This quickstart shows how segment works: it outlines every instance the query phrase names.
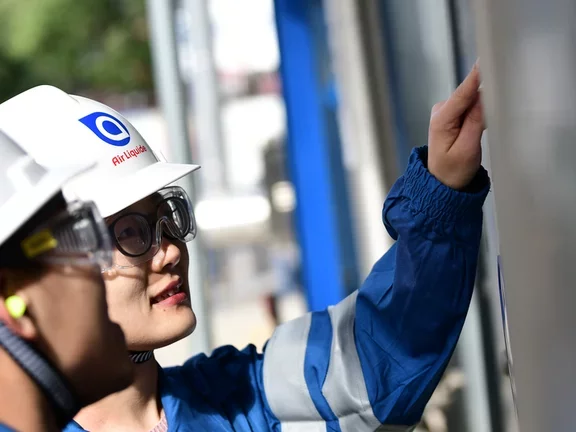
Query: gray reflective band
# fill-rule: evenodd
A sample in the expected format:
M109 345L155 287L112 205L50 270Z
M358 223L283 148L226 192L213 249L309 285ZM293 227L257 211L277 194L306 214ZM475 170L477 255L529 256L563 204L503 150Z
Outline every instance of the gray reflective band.
M331 350L331 359L323 389L323 393L333 412L338 418L342 432L409 432L414 430L415 426L402 426L382 425L375 415L370 402L355 341L354 324L358 292L356 291L337 305L328 308L333 331L333 336Z
M331 350L331 359L323 389L323 394L334 413L339 419L342 432L355 431L359 432L366 431L374 432L381 424L374 414L369 399L366 386L355 342L354 329L354 323L356 307L357 291L349 296L337 305L328 309L333 331L333 336Z
M321 421L297 422L282 422L281 429L282 432L327 432L325 421Z
M303 422L282 422L281 427L281 432L326 432L326 421L315 421L307 422ZM369 429L372 432L413 432L417 426L397 426L381 425L374 429ZM342 424L342 418L338 421ZM364 430L369 430L367 429L361 429Z
M326 432L326 423L323 421L313 421L311 422L283 422L281 428L281 432ZM411 432L415 430L416 426L407 427L405 426L392 426L382 425L375 429L370 429L371 432ZM342 420L339 421L342 423Z
M316 408L310 396L304 374L304 367L306 347L312 316L308 314L300 318L282 325L277 328L267 345L264 357L263 371L264 387L267 400L273 413L281 422L283 431L290 430L288 423L296 422L296 426L303 426L307 422L321 421L324 425L323 420ZM291 430L314 430L316 429L296 429Z
M377 432L411 432L415 430L417 426L418 425L410 426L393 426L383 425L374 431Z
M278 327L268 343L265 353L263 370L265 394L272 411L281 423L282 432L326 432L326 423L318 412L312 400L305 380L304 371L306 348L311 322L311 314L307 315ZM332 328L332 339L329 364L326 378L322 390L322 394L337 418L343 432L409 432L414 430L415 426L398 426L382 425L372 410L355 342L354 327L357 291L337 305L328 309Z
M0 322L0 344L5 350L22 368L36 383L43 391L48 400L53 404L56 416L61 426L68 422L79 411L80 407L75 396L59 372L42 356L29 344L11 332L4 324Z

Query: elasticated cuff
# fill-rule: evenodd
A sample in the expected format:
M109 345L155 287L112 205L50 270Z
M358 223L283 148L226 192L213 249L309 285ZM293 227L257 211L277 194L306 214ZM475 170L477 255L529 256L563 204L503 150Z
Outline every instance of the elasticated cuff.
M412 211L423 213L431 218L446 222L454 222L460 220L466 213L480 210L490 189L490 180L487 172L482 166L466 191L459 191L452 189L438 181L427 169L427 163L428 147L422 147L412 150L409 163L405 175L404 194L410 199Z

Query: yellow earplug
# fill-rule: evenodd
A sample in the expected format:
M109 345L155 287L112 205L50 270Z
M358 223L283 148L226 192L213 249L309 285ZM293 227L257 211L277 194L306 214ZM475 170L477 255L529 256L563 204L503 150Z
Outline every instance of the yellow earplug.
M26 304L22 298L16 295L8 297L5 301L5 305L10 315L15 319L19 319L25 314L26 310Z

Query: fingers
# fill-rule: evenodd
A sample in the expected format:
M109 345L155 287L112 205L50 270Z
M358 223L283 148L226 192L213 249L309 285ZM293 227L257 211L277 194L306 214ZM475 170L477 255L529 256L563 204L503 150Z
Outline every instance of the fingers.
M482 134L485 129L485 122L481 98L477 97L475 103L465 116L457 141L456 145L470 146L474 147L479 146Z
M441 111L437 112L438 121L443 124L450 125L457 121L462 115L466 113L470 108L478 99L478 92L480 81L479 69L476 63L472 70L462 83L458 87L447 101L443 105Z
M431 116L434 117L442 108L445 105L446 101L442 101L437 103L432 107L431 114Z

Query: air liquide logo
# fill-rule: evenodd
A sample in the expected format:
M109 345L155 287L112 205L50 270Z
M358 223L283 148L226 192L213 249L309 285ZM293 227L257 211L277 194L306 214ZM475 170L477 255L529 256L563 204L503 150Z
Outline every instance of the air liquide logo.
M78 120L89 128L93 132L103 141L111 145L121 147L127 145L130 141L131 138L128 130L124 124L118 119L109 114L101 112L94 112Z

